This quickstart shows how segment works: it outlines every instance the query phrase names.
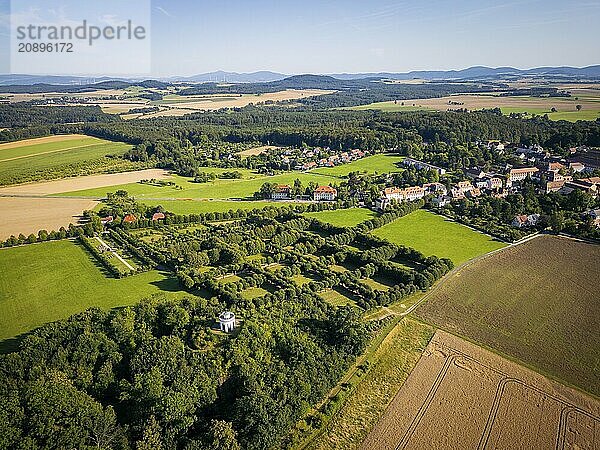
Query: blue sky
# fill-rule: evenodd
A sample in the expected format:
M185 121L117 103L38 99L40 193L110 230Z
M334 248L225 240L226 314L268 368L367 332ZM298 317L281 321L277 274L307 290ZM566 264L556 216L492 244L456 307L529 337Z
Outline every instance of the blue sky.
M584 66L600 63L600 0L549 0L499 1L481 0L451 1L439 0L409 1L377 0L312 0L296 1L278 0L152 0L152 71L155 76L186 75L217 70L242 71L271 70L286 73L313 73L391 71L397 72L414 70L463 68L475 65L529 67L548 65Z

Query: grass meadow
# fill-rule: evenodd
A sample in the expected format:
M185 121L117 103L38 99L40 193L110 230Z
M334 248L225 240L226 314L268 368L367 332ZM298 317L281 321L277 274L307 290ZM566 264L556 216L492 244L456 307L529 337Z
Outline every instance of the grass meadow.
M221 199L236 198L245 199L252 198L253 193L259 190L263 183L286 184L293 184L294 180L299 179L306 186L310 182L324 185L341 181L334 177L308 173L286 173L273 176L258 176L245 174L249 177L238 179L218 179L212 182L204 183L196 183L190 178L176 175L166 180L175 182L176 186L157 186L139 183L135 183L63 193L64 196L80 196L98 198L104 198L108 192L114 192L121 189L141 200L148 199L167 199L172 200L189 198L194 199Z
M414 248L427 256L432 255L449 258L453 261L455 265L459 265L471 259L507 245L488 236L438 215L425 210L418 210L408 215L400 218L374 231L373 233L394 243Z
M314 169L309 173L313 173L337 177L345 177L351 172L383 173L398 172L402 170L400 164L404 157L394 154L377 154L334 167L325 167Z
M178 283L176 279L157 271L146 272L121 279L110 278L87 251L73 241L63 240L10 248L0 249L0 340L10 338L28 331L45 323L65 318L93 306L109 308L133 304L146 296L160 292L179 292Z

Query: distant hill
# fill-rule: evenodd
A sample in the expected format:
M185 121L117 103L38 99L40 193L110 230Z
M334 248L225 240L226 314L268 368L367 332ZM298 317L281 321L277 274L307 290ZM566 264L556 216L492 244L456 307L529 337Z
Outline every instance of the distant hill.
M600 79L600 64L581 68L571 67L542 67L527 69L519 69L511 67L503 67L493 68L482 66L476 66L460 70L434 71L414 71L402 73L383 72L371 73L359 73L353 74L343 73L331 74L334 78L350 80L370 77L400 80L420 79L427 80L468 80L501 79L505 77L544 76L549 76L554 77L561 76L572 78Z
M248 83L268 82L277 81L285 78L289 75L268 71L260 71L249 73L244 73L220 71L216 71L187 77L170 77L164 80L166 81L177 82L205 82Z
M394 72L337 73L313 76L327 76L334 79L345 81L367 79L383 79L402 80L421 79L430 81L447 80L474 81L489 81L522 77L538 77L595 80L600 80L600 64L586 67L542 67L527 69L519 69L512 67L501 67L493 68L482 66L476 66L460 70L453 70ZM252 84L278 82L293 83L300 80L305 84L310 84L305 75L295 75L291 76L280 73L268 71L261 71L246 73L215 71L191 76L176 76L158 79L163 82L170 83L180 82L187 83L245 83ZM129 78L99 77L44 76L21 74L0 74L0 86L51 85L67 85L74 86L91 85L102 82L111 81L120 81L134 84L142 81L141 79ZM306 77L299 80L294 77Z

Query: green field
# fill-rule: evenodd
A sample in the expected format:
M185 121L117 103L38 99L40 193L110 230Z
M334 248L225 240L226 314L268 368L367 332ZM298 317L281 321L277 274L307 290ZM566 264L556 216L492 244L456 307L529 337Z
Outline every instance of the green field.
M336 289L329 289L324 291L319 294L324 300L332 305L337 306L351 306L357 304L353 300Z
M375 212L365 208L351 208L347 209L343 209L310 213L306 213L305 216L315 218L323 222L329 223L335 226L344 227L351 227L377 216Z
M486 108L500 107L502 113L508 115L512 113L524 113L530 117L533 115L543 115L547 114L549 119L554 121L563 120L574 122L580 120L584 120L593 121L600 117L600 103L595 99L588 100L582 99L583 108L579 111L575 110L576 99L557 98L547 99L548 107L536 107L535 104L539 104L540 99L533 97L518 97L519 101L526 103L531 102L533 106L502 106L503 97L495 97L497 100L497 104L491 104ZM366 105L355 106L347 109L360 110L378 110L386 112L417 111L429 111L444 110L449 106L454 108L459 106L445 105L445 104L438 109L431 106L412 106L411 100L407 100L404 107L399 101L396 105L393 101L381 102L377 102ZM557 112L550 112L553 106L557 108ZM481 109L476 107L472 108L465 105L469 109ZM505 97L512 100L515 97Z
M556 121L563 120L574 122L581 120L593 121L600 117L600 103L598 109L583 109L579 111L574 110L572 111L561 111L560 108L557 112L553 112L548 108L529 108L507 107L501 107L502 113L507 115L513 113L526 113L526 115L530 117L533 115L543 115L547 114L549 119Z
M600 273L600 245L581 242L566 238L544 235L476 261L454 274L432 291L427 301L415 311L418 316L450 332L461 335L520 361L543 373L580 387L595 395L600 396Z
M238 198L251 198L254 192L259 190L263 183L292 184L295 179L300 179L305 187L310 182L326 185L332 182L339 182L338 178L309 173L287 173L273 176L258 176L254 178L232 179L220 179L206 183L194 183L192 179L176 175L165 180L175 182L180 188L168 186L157 186L139 183L133 183L121 185L70 192L61 194L67 196L72 195L97 198L104 198L108 192L114 192L119 189L123 189L140 200L147 199L167 199L171 200L182 199L204 199L213 198L217 199Z
M89 165L95 162L100 166L116 162L105 158L108 155L119 155L124 153L132 147L128 144L112 142L92 137L84 137L77 139L40 143L12 148L0 148L0 184L4 184L22 181L28 181L28 177L37 172L53 170L59 170L63 166L71 166L75 164L82 164Z
M111 308L135 303L145 296L162 291L175 292L179 290L177 280L169 275L155 271L148 272L121 279L108 278L88 252L72 241L63 240L12 248L0 249L0 339L6 339L30 330L44 323L64 318L93 306Z
M289 203L266 201L208 201L186 200L155 200L153 201L142 202L150 206L155 206L159 205L163 206L165 210L176 214L194 214L212 212L224 212L232 210L235 211L239 209L246 210L251 210L256 208L261 209L267 206L281 206Z
M416 106L412 106L411 100L405 100L402 106L402 101L395 103L393 101L375 102L370 104L351 107L347 109L358 110L380 110L386 112L411 111L434 111L435 109L426 107Z
M351 172L385 173L401 171L400 164L404 157L394 154L377 154L334 167L323 167L312 170L311 173L315 173L338 177L345 177Z
M433 255L450 258L456 266L474 258L507 245L483 234L436 214L423 210L418 210L372 232L376 235L397 244L412 247L428 256Z

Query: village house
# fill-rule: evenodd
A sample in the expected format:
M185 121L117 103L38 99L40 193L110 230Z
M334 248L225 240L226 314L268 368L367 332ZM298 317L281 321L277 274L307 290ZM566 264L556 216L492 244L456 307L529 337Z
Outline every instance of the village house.
M561 169L562 170L567 168L562 164L559 162L549 162L546 167L546 170L552 172L558 173Z
M105 217L100 219L102 225L107 225L108 223L112 223L114 219L112 215Z
M585 214L592 218L593 224L596 228L600 228L600 209L591 209L585 212L587 213Z
M131 214L128 214L124 217L123 222L126 223L132 223L136 221L137 220L135 215Z
M531 176L540 170L536 167L525 167L527 168L522 168L510 169L508 176L511 182L522 181Z
M337 190L330 186L318 186L313 193L313 199L316 201L334 201L337 196Z
M152 221L163 220L165 219L165 214L161 212L156 212L158 213L154 213L152 217Z
M449 204L451 202L452 198L445 195L441 195L443 196L434 197L431 201L433 206L438 208L442 208Z
M600 177L593 177L589 178L575 180L571 180L566 182L565 187L581 190L593 196L598 196L600 193Z
M429 194L447 195L447 189L445 185L441 183L437 183L435 182L433 183L427 183L422 186L425 190L426 195Z
M529 215L517 215L512 223L513 226L519 228L531 227L536 225L539 220L540 216L539 214L533 214Z
M288 185L278 185L276 186L275 186L272 194L271 195L271 199L274 200L281 200L290 199L291 195L291 187Z
M570 163L569 164L569 169L574 172L579 173L584 171L585 169L585 165L579 162L572 162Z
M426 170L424 169L436 171L440 175L444 175L446 172L446 170L437 166L432 165L428 163L408 157L403 160L402 164L406 166L411 166L415 167L420 170Z

